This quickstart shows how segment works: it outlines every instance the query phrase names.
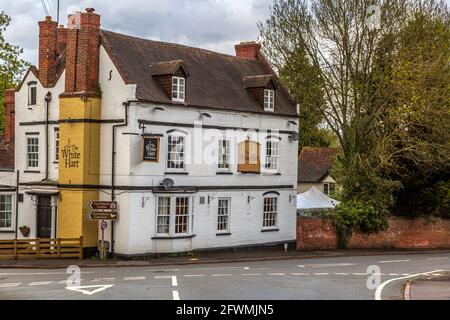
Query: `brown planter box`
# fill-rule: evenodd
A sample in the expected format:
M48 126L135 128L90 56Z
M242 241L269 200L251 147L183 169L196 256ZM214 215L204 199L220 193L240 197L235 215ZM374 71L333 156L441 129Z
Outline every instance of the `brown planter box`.
M27 237L30 233L30 228L28 227L20 227L19 229L24 237Z

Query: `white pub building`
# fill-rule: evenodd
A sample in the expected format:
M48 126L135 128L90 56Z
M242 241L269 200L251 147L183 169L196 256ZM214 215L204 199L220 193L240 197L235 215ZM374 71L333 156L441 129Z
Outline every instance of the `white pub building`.
M146 255L254 246L281 245L294 241L296 236L296 207L298 140L298 107L260 52L260 45L255 42L236 44L236 57L192 47L137 38L100 29L100 16L91 9L70 15L67 28L59 26L48 17L40 23L39 69L32 66L17 89L7 91L7 111L12 112L10 130L13 134L14 167L0 172L0 239L25 238L83 237L83 248L96 250L100 236L99 222L88 219L89 202L93 200L116 201L118 206L118 220L109 222L104 234L111 251L118 256ZM20 173L19 195L17 199L15 176L17 169ZM28 227L30 233L24 234L16 229Z

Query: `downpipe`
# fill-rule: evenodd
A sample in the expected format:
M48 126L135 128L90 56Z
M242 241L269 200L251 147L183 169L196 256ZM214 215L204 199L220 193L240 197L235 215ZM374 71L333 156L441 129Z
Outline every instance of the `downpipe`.
M115 201L116 198L115 193L115 182L116 160L116 129L122 127L128 126L129 110L130 102L124 102L123 104L125 107L125 114L124 123L115 125L112 126L112 153L111 157L112 161L111 172L111 201ZM114 225L115 225L114 221L111 221L111 256L115 255L114 254Z

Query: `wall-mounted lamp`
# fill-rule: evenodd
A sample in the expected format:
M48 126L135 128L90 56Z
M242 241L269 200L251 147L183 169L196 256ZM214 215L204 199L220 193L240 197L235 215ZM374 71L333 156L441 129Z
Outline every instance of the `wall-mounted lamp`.
M146 129L145 124L141 123L139 123L139 129L143 130L142 131L142 134L146 133L145 132L145 127Z
M200 116L200 118L206 118L204 117L208 118L212 118L212 115L206 112L199 112Z
M288 127L290 125L297 126L297 122L290 120L292 121L288 121Z
M166 109L162 107L159 106L157 107L152 108L152 112L159 111L166 111Z
M214 200L217 198L209 196L208 197L208 204L209 204Z
M289 202L292 202L293 199L297 199L297 195L290 195L289 198Z
M248 204L252 203L250 202L257 198L249 196L248 197Z
M144 208L145 208L146 203L151 199L148 197L142 197L142 204L141 204L143 209Z

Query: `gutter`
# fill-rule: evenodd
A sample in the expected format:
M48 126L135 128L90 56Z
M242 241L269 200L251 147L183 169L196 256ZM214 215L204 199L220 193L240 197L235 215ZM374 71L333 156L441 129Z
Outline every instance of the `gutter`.
M112 127L112 153L111 157L112 161L111 172L111 201L115 201L116 198L115 193L115 174L116 160L115 162L116 156L116 129L120 127L124 127L128 126L129 108L131 102L124 102L123 104L125 107L125 115L124 122L120 124L114 125ZM111 255L114 255L114 221L111 221Z

